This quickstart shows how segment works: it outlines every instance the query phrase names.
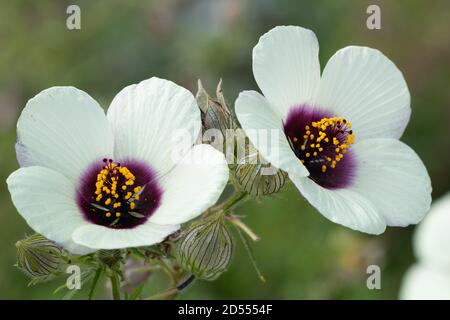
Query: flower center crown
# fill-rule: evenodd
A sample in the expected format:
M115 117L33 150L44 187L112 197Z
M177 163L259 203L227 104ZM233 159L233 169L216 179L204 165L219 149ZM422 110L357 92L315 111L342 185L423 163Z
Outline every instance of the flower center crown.
M307 168L320 166L321 172L325 173L329 169L334 169L343 158L349 147L354 141L354 135L349 122L345 119L338 117L332 117L328 118L323 118L318 121L313 121L304 127L303 136L288 136L288 139L296 155Z
M91 204L95 207L101 209L99 214L103 214L106 218L114 218L119 219L124 212L133 213L140 199L140 195L143 189L142 186L136 185L136 178L132 172L126 167L121 165L120 163L116 164L110 159L103 159L105 164L97 175L95 186L95 204Z

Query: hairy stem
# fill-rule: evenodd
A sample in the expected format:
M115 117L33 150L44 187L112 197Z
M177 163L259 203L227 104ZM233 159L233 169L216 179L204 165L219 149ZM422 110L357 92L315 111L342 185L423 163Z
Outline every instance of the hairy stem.
M236 205L243 201L247 197L247 193L240 192L236 191L234 194L223 203L219 206L221 207L220 210L226 213L226 212L230 210Z
M248 193L242 192L235 190L232 195L220 204L207 210L203 215L202 218L205 219L209 216L221 212L219 213L225 214L235 206L240 203L244 201L247 197Z
M119 281L118 276L114 274L115 275L110 276L111 283L112 287L112 291L113 299L116 300L121 300L119 285Z

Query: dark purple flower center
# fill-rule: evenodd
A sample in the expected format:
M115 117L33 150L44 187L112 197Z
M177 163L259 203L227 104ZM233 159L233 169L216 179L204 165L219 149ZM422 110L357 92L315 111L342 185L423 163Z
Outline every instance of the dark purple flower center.
M349 147L353 143L354 135L350 124L346 119L332 116L323 112L308 106L299 106L291 109L284 124L284 131L293 150L298 158L305 166L311 175L308 177L323 187L331 189L343 188L350 185L354 175L355 163Z
M93 164L83 177L77 195L77 202L86 219L95 224L101 225L112 228L121 229L133 228L145 222L150 217L160 204L162 192L156 180L156 176L153 171L146 165L142 163L134 161L127 161L123 164L119 163L115 163L112 159L102 159L104 160Z

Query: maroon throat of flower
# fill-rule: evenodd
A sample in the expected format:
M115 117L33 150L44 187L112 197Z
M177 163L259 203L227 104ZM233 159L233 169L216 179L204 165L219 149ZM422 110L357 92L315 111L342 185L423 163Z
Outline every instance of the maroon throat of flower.
M160 204L161 196L162 192L156 180L156 176L149 167L141 163L131 161L127 161L126 166L120 163L116 163L111 159L103 159L102 165L94 164L87 172L82 180L81 186L78 192L78 204L82 211L86 219L93 223L112 228L122 229L133 228L143 223L147 220Z
M296 156L309 171L311 179L323 187L331 189L344 188L350 184L354 175L355 162L349 148L354 142L354 135L351 125L348 120L340 117L331 117L312 110L306 107L299 107L293 109L288 116L284 126L286 136Z

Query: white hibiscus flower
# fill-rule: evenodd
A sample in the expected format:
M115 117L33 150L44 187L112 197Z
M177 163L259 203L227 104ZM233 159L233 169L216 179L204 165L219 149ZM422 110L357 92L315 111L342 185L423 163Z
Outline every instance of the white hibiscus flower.
M441 299L450 300L450 253L449 249L450 241L450 193L432 205L431 211L415 231L413 244L415 253L418 259L418 263L411 267L408 271L403 280L402 287L400 293L400 298L405 299Z
M223 155L208 145L193 145L200 132L201 126L200 113L194 97L189 91L169 81L156 78L126 87L113 99L106 116L99 104L85 92L72 87L54 87L43 91L28 102L18 121L17 157L22 167L10 175L7 181L14 205L33 229L61 245L74 254L82 254L101 249L110 249L150 245L159 242L178 229L180 224L190 220L215 203L223 190L228 179L228 168ZM184 132L184 141L190 141L187 149L180 150L181 143L174 138L174 132ZM178 161L173 160L175 154L182 158Z
M399 140L410 118L410 95L403 76L393 63L380 52L371 48L352 46L339 50L328 62L321 76L318 55L319 46L315 35L311 30L293 26L282 26L273 29L262 36L253 51L253 74L264 96L254 91L245 91L240 94L235 104L235 110L240 123L262 155L275 166L288 172L290 178L303 195L326 217L332 221L356 230L379 235L388 226L403 226L418 223L429 209L431 198L431 183L425 167L414 151ZM253 132L260 129L278 133L275 143L270 144Z

